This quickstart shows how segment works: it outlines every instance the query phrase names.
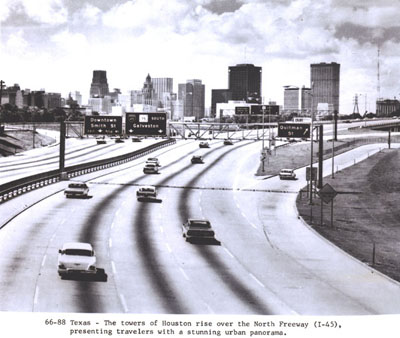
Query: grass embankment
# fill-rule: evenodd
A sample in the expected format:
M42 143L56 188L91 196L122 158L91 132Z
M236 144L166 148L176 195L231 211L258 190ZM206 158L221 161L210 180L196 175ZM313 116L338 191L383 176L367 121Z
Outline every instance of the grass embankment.
M4 135L0 137L3 141L4 139L7 148L5 148L13 153L17 153L32 149L33 148L39 148L54 143L55 140L53 138L37 133L33 134L32 130L21 130L19 131L6 131Z
M320 198L314 198L313 213L313 228L333 243L359 260L374 266L374 268L400 282L399 260L400 256L400 210L398 203L400 196L400 149L385 149L375 155L355 165L336 173L334 179L328 177L324 178L324 183L329 183L336 191L341 192L334 198L333 224L331 224L331 204L324 204L323 221L321 226ZM303 195L303 199L297 198L297 209L306 222L310 223L311 206Z
M334 198L333 227L331 223L331 204L323 204L323 222L321 227L321 202L319 197L313 198L313 223L310 224L311 208L304 192L302 200L298 195L297 206L300 214L316 231L346 252L363 262L373 265L375 269L400 282L400 210L398 203L400 196L400 149L385 149L384 150L353 166L335 173L335 178L325 177L324 182L329 184L340 193ZM264 173L259 169L257 175L276 175L281 168L297 168L309 165L310 161L310 143L302 143L295 145L278 148L265 165ZM365 143L365 140L353 144L339 151L335 151L335 155L349 150ZM313 146L315 162L317 159L318 143ZM324 149L331 149L332 142L324 142ZM345 141L335 142L335 146L343 145ZM331 154L326 154L323 159L329 158ZM373 143L374 137L370 137L369 142Z

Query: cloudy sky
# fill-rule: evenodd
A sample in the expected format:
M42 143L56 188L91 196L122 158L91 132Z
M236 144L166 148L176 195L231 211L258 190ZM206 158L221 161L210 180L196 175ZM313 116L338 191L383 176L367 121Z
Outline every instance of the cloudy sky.
M353 98L356 93L361 94L359 101L360 112L366 108L374 112L377 93L377 51L380 47L380 94L386 98L400 97L400 22L399 18L400 0L161 0L2 0L0 4L1 31L0 42L0 76L9 86L17 82L23 88L38 90L42 88L49 92L61 92L64 96L70 91L79 90L87 101L93 69L106 70L110 89L119 87L123 92L141 88L148 73L153 77L174 77L174 87L188 79L200 78L206 86L206 106L210 105L211 89L228 88L228 66L240 63L252 63L263 68L263 95L266 102L272 100L283 105L283 85L310 86L310 63L337 62L341 64L341 82L340 113L353 112Z

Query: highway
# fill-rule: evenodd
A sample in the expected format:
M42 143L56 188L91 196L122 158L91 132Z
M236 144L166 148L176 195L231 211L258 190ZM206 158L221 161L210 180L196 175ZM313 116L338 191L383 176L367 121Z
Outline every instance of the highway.
M59 168L59 143L46 147L33 149L11 157L0 157L0 184L1 184L40 172L53 170ZM142 142L132 142L131 139L126 139L124 143L115 143L114 140L108 139L106 144L98 144L94 138L87 139L66 139L65 166L69 166L120 155L134 151L155 143L159 141L152 139L143 139Z
M259 163L260 142L248 141L235 142L233 146L224 146L222 142L214 140L209 149L200 149L197 141L179 141L176 145L153 152L161 162L160 174L143 175L144 157L123 165L80 177L90 186L90 199L66 199L62 193L68 182L57 183L50 188L59 191L43 199L9 221L0 231L0 311L120 313L232 314L279 314L352 315L400 313L400 285L345 254L312 231L298 218L294 203L297 193L305 184L305 168L297 170L297 181L280 181L277 177L258 179L253 175ZM90 242L95 248L99 267L104 269L107 278L92 279L76 278L61 280L57 273L58 248L68 241ZM190 244L182 236L181 225L187 218L202 217L210 220L220 243ZM351 165L360 158L377 151L384 145L368 145L335 157L335 164L339 167ZM140 185L155 185L159 190L159 202L141 202L136 200L136 191ZM203 155L205 164L191 164L190 159L193 154ZM4 208L18 202L19 197L3 204ZM325 172L329 173L330 163L328 159ZM25 194L35 196L39 190Z

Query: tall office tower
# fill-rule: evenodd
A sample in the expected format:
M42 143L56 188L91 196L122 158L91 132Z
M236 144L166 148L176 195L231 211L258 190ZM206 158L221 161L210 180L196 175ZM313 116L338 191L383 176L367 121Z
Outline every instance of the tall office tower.
M155 92L153 87L153 83L151 78L149 74L148 74L144 83L142 91L143 95L143 100L144 100L143 104L148 105L156 105L154 101L155 96Z
M202 81L197 79L187 80L185 84L178 84L178 100L181 100L183 103L183 116L195 116L196 120L198 120L204 117L205 109L205 86Z
M326 104L331 107L335 111L339 112L339 99L340 77L340 64L334 62L329 64L325 63L311 64L311 77L312 99L312 108L314 112L317 111L318 104Z
M284 108L285 112L290 113L298 113L299 111L299 88L295 86L285 86L284 95Z
M228 78L229 86L229 90L232 91L232 100L240 100L245 101L249 103L256 103L261 104L262 76L262 67L257 67L252 64L239 64L235 66L230 66L228 70L229 74Z
M109 89L107 80L106 71L100 70L94 70L93 72L93 76L90 91L90 97L98 97L102 98L105 96L109 94Z
M301 89L301 107L300 105L301 112L302 114L309 115L311 114L311 100L312 102L311 95L311 88L306 88L304 85Z
M153 78L152 81L155 94L155 98L164 108L165 106L164 97L169 97L173 92L173 79L171 78Z

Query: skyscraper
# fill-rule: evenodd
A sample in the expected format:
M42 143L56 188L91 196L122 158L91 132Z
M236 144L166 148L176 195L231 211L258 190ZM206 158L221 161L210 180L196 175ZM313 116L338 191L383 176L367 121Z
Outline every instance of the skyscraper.
M284 95L284 110L288 113L298 113L299 109L299 88L295 86L285 86Z
M330 107L332 107L333 111L328 113L332 113L335 111L339 112L339 99L340 77L340 64L332 62L331 64L325 63L311 64L311 78L312 100L313 103L312 106L313 111L316 112L318 108L318 104L325 104Z
M155 94L155 100L157 100L157 106L159 107L166 108L170 108L171 96L173 92L173 79L171 78L152 78L152 81Z
M204 117L205 109L205 86L202 81L197 79L187 80L185 84L178 84L178 100L181 100L183 103L183 116L195 116L197 121L198 120Z
M262 67L257 67L252 64L239 64L235 66L230 66L228 70L229 74L229 89L232 93L232 100L241 100L245 101L249 103L261 103L262 77Z
M102 70L94 70L93 72L93 76L90 91L90 97L94 98L95 97L103 98L105 96L109 94L109 89L107 80L106 71Z

